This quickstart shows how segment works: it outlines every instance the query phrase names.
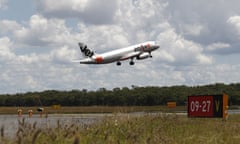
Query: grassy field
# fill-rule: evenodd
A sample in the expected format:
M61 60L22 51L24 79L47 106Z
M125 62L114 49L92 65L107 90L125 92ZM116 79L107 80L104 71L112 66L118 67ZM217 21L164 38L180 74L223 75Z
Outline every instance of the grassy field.
M57 144L193 144L191 143L198 144L238 144L240 140L240 115L230 115L228 121L222 121L221 119L193 118L188 118L185 116L181 116L174 114L168 114L160 113L158 114L147 114L139 116L133 115L129 116L116 114L115 116L107 117L102 120L91 125L87 125L79 126L74 123L69 123L63 125L59 124L54 128L37 128L36 123L32 124L28 124L23 120L19 121L19 128L14 138L11 139L4 137L4 128L1 128L1 134L0 143L7 144L13 143L22 144L28 143L33 144L42 144L46 143Z

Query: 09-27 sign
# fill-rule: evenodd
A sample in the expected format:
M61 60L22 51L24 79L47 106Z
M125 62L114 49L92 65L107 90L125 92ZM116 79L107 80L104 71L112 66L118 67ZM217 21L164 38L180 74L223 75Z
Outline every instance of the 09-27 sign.
M191 117L220 117L224 118L227 117L228 101L228 96L225 94L221 95L210 95L192 96L188 96L188 116Z

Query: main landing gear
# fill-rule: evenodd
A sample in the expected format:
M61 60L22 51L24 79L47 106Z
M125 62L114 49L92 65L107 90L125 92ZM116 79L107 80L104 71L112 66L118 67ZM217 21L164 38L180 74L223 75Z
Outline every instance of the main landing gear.
M149 57L152 58L151 52L149 52Z
M117 66L121 66L121 62L119 60L117 63Z
M134 65L135 64L133 60L133 58L130 59L132 60L128 63L131 65Z
M134 65L135 64L133 60L132 59L129 63L129 65ZM117 66L121 66L121 62L119 60L116 64Z

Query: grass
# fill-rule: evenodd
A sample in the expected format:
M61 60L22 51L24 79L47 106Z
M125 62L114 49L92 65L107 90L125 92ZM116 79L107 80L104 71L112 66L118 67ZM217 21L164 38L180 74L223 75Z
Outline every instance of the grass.
M53 128L36 128L37 123L29 124L23 120L19 122L19 128L14 139L9 139L4 136L4 129L1 129L1 142L4 144L9 144L13 143L22 144L28 143L33 144L42 144L46 143L59 144L127 144L180 144L193 144L191 143L200 144L236 144L240 142L240 131L239 133L240 126L240 115L230 115L228 121L222 121L221 119L193 118L188 118L185 116L181 116L173 114L168 114L160 113L158 114L132 115L123 115L117 114L111 117L107 117L91 125L87 125L79 126L74 123L64 124L63 126L58 122L57 126Z

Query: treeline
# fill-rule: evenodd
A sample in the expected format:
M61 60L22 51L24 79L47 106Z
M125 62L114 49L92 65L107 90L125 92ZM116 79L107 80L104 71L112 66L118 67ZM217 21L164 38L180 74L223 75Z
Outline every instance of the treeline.
M50 106L55 104L59 104L63 106L90 106L94 105L111 106L143 106L162 105L166 105L167 102L172 101L177 102L177 105L185 105L187 100L187 96L192 95L196 95L221 94L224 92L229 95L229 105L240 105L240 83L227 85L220 83L215 84L202 86L195 86L193 87L181 85L182 86L160 87L140 87L132 86L132 88L122 87L124 88L115 88L111 90L108 90L104 88L101 88L96 91L87 91L86 89L80 90L63 91L49 90L41 92L32 92L16 94L11 94L0 95L0 106Z

